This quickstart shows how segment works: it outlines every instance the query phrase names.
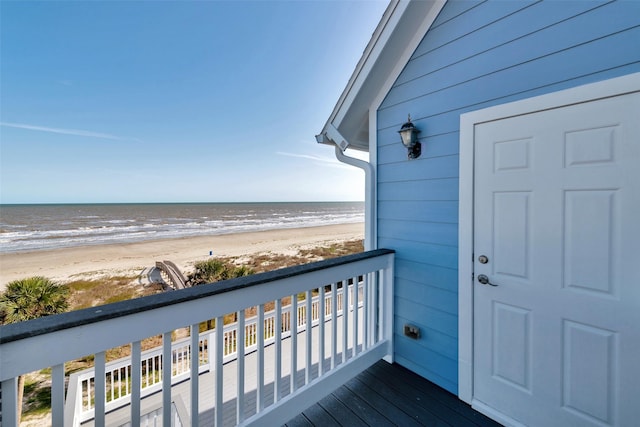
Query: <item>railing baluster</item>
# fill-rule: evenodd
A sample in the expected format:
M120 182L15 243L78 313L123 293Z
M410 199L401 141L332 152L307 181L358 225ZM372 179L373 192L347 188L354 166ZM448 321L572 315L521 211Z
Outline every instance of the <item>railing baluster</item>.
M52 425L57 426L62 426L64 423L64 398L65 386L64 363L52 367L51 403L52 413Z
M105 405L106 401L105 380L106 371L105 364L105 352L100 352L95 354L94 358L95 376L94 390L95 396L94 401L95 399L94 414L96 427L105 427Z
M293 295L291 298L291 334L290 338L291 342L291 359L290 366L291 364L290 381L290 392L293 393L297 388L297 383L296 379L297 373L297 340L298 326L297 315L298 311L297 306L297 295Z
M369 317L370 313L370 308L369 289L371 282L372 277L371 273L367 273L364 277L363 292L363 322L362 329L363 333L362 346L363 351L369 348L370 344L370 338L369 329L370 321Z
M141 408L140 404L141 402L141 341L136 341L131 344L131 418L132 426L140 426Z
M332 327L331 338L331 369L334 369L336 364L337 346L337 295L337 282L331 283L331 302L332 318L331 323Z
M265 374L264 351L264 304L260 304L258 307L257 320L257 334L256 338L257 350L257 367L258 371L257 380L257 390L256 388L257 395L256 404L258 413L262 411L264 407L264 392Z
M281 396L280 390L281 376L281 357L282 322L282 303L281 299L275 299L275 322L274 329L275 327L274 346L274 361L275 365L274 376L274 403L280 400Z
M18 426L17 399L17 388L18 378L10 378L2 382L1 386L2 394L2 418L9 426Z
M357 354L358 340L359 335L358 331L359 321L358 317L359 309L358 305L359 301L359 281L358 277L354 277L354 281L352 298L353 314L353 348L352 357Z
M198 427L199 421L199 377L200 355L199 323L191 324L190 331L190 350L191 348L190 357L190 369L191 391L190 389L191 397L191 418L190 423L191 427ZM204 350L204 344L203 346L203 352Z
M162 402L163 408L162 412L163 416L163 427L171 427L171 388L172 366L172 357L171 338L172 332L170 331L164 333L162 342L163 346L162 361L161 368L162 366Z
M342 302L343 333L342 342L342 363L345 363L347 359L348 343L348 328L349 306L349 288L348 279L343 281L342 293L343 297Z
M324 372L323 365L324 365L325 347L325 315L326 309L325 290L324 286L318 287L319 295L319 308L318 339L319 347L318 352L319 356L318 369L318 376L322 376Z
M305 292L306 318L306 329L305 333L306 347L305 357L306 355L305 372L305 384L308 384L311 380L312 351L312 302L311 300L312 294L310 290Z
M238 424L244 420L244 396L245 392L244 388L245 372L245 311L241 310L238 312L236 349L237 353L237 394L236 417Z
M215 377L216 381L215 386L215 426L222 427L223 423L223 353L224 323L222 316L218 316L215 321L216 342L215 349Z

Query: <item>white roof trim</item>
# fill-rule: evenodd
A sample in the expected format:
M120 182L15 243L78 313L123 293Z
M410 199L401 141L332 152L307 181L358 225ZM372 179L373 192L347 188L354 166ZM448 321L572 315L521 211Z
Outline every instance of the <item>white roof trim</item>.
M378 107L395 81L442 8L446 0L409 1L405 0L391 0L372 36L347 85L340 97L321 133L326 134L331 125L340 132L349 144L349 148L368 151L369 147L369 111ZM326 140L330 143L341 142Z

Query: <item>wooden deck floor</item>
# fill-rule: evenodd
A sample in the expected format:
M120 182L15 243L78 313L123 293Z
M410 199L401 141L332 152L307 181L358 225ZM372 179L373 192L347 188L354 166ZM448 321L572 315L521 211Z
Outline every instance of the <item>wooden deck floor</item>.
M346 426L350 427L365 426L415 426L496 427L501 425L477 412L452 394L397 364L389 364L384 361L380 361L288 422L286 427L317 426Z

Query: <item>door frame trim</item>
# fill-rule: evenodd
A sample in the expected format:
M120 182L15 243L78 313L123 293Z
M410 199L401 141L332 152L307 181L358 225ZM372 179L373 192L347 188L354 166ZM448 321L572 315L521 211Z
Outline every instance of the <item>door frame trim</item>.
M474 146L475 126L480 124L498 120L582 103L640 91L640 73L635 73L619 77L491 107L466 113L460 116L459 196L458 287L458 398L469 404L473 403L473 278L473 232L474 160Z

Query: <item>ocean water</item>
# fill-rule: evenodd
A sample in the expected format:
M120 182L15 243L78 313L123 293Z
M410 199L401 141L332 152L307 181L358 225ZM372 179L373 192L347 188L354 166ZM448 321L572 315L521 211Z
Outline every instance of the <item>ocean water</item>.
M196 203L174 204L71 204L49 205L0 205L0 252L5 253L51 249L76 246L132 242L202 235L209 235L351 223L364 222L364 204L360 202L310 202L306 203Z

